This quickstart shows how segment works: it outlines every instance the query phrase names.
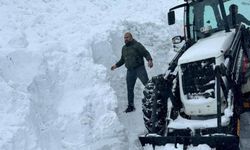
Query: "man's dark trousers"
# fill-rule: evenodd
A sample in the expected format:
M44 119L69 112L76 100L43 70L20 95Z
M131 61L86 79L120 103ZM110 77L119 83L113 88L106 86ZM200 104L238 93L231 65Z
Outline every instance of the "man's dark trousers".
M127 72L126 80L127 84L128 103L129 106L134 106L134 87L136 82L137 76L140 79L144 86L145 86L149 79L144 65L140 66L134 69L128 69Z

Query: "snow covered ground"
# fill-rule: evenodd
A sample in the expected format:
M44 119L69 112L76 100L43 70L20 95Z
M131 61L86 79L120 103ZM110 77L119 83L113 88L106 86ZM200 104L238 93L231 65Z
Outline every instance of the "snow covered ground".
M167 26L166 14L169 8L175 5L181 1L169 0L85 0L9 0L0 2L0 92L0 150L7 150L119 150L136 150L142 149L137 138L139 134L144 133L144 127L142 119L141 102L143 85L138 82L135 89L136 95L135 99L137 111L129 114L122 113L127 104L125 84L125 68L122 67L114 72L110 72L110 66L119 59L123 42L123 33L130 30L136 39L145 45L152 54L155 68L148 70L150 77L165 71L172 55L170 38L181 30L179 26L171 27ZM174 149L173 144L156 149ZM145 149L152 149L148 145Z

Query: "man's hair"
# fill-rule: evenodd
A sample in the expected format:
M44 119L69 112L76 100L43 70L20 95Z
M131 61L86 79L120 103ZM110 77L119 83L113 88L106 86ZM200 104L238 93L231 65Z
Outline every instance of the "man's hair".
M238 8L239 7L235 4L231 4L233 5L230 5L229 10L231 12L235 12Z
M130 38L133 38L132 34L129 32L127 32L123 35L128 35L132 37Z

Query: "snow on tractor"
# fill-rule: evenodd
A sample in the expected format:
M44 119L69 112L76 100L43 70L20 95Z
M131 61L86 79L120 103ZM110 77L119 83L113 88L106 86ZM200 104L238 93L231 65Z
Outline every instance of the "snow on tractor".
M142 145L151 144L155 147L157 145L164 145L169 143L178 144L183 144L183 149L187 149L188 145L196 146L200 144L206 144L213 148L227 150L235 150L239 149L239 118L241 113L249 109L249 101L250 85L247 78L248 60L250 60L250 31L247 25L247 20L240 20L236 17L240 14L250 19L249 1L239 0L185 0L184 4L182 4L170 9L168 15L168 21L169 25L175 24L175 9L184 8L184 36L177 36L172 39L174 45L185 41L184 45L180 49L169 65L167 73L156 76L151 79L145 87L144 91L143 106L144 122L149 134L139 136L139 139ZM233 11L233 6L238 9Z

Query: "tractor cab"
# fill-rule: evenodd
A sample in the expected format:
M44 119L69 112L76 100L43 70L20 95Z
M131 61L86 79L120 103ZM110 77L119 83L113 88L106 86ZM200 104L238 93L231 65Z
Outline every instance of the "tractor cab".
M230 29L235 29L240 23L238 16L243 16L250 21L250 15L249 10L250 2L243 0L223 0L225 1L219 0L187 0L184 4L177 6L169 10L168 19L169 25L175 24L175 10L179 8L185 8L184 15L184 36L186 40L191 40L196 41L200 39L205 38L215 33L223 30L226 32L230 32ZM242 23L247 24L245 25L250 25L250 24L243 19Z

